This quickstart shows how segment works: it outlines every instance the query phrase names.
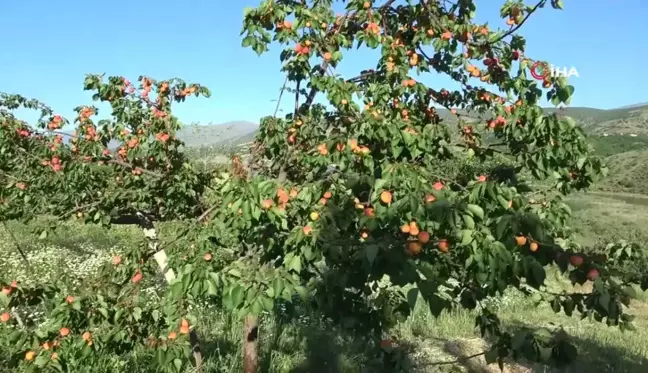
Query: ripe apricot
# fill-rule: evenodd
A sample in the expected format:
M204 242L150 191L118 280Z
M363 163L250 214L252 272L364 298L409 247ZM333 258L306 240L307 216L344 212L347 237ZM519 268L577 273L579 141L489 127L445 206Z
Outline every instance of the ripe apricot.
M58 356L58 353L54 352L53 354L52 352L51 359L53 360L57 360Z
M407 246L407 250L410 254L414 255L418 255L422 250L422 246L420 242L416 241L410 241Z
M481 182L485 182L487 180L487 176L483 175L481 175L478 177L478 181Z
M515 241L517 246L523 246L527 243L527 239L526 237L522 235L519 235L515 237Z
M578 255L574 255L570 257L570 262L574 267L578 267L581 266L584 260L582 256Z
M322 205L326 205L327 203L327 199L325 198L321 198L319 201L320 204Z
M538 250L539 246L537 242L531 242L529 248L531 252L536 252Z
M310 235L312 232L312 227L308 226L304 226L302 229L303 233L306 235Z
M180 333L183 334L188 334L190 331L189 326L181 326L179 330Z
M436 201L436 197L434 195L430 194L429 194L425 197L425 201L428 203L431 203L435 201Z
M437 182L433 184L433 188L438 191L439 190L443 189L444 188L444 184L440 182Z
M82 334L82 339L87 342L88 341L90 341L92 337L91 333L88 331L87 331Z
M177 337L177 333L175 331L171 331L173 332L170 332L168 336L168 340L175 340Z
M10 313L6 312L5 312L0 315L0 321L4 323L8 322L9 321L11 317Z
M430 241L430 234L426 231L421 231L418 235L418 239L420 243L424 244Z
M143 276L141 272L136 272L136 274L132 277L131 281L134 283L137 283L141 281Z
M272 207L273 203L273 201L269 199L264 199L262 203L263 208L268 209Z
M34 351L27 351L25 355L25 360L30 361L34 359L35 355L36 355Z
M362 231L361 234L361 238L365 239L368 238L368 232L364 231Z
M420 232L419 229L418 225L414 222L410 222L409 225L410 231L409 229L409 234L412 236L418 236L419 232Z
M332 58L332 54L329 52L325 52L323 56L324 60L328 61Z
M369 1L365 1L363 4L363 8L366 9L370 8L371 7L371 3Z
M406 223L401 226L401 232L404 233L410 233L410 225Z
M73 303L75 299L74 296L70 296L72 295L66 297L66 302L69 304Z
M210 253L206 253L205 255L204 253L203 259L206 261L210 261L212 258L212 254Z
M443 239L439 240L437 245L440 251L444 253L446 253L449 251L449 247L448 243L446 239Z
M595 281L599 276L599 271L596 269L591 269L588 271L587 278L591 281Z
M64 327L59 330L59 334L63 337L65 337L69 335L70 334L70 330L68 328Z
M388 191L383 191L380 195L380 200L384 203L388 204L392 202L392 193Z
M328 191L324 193L323 197L327 199L330 199L332 197L332 193L329 191Z

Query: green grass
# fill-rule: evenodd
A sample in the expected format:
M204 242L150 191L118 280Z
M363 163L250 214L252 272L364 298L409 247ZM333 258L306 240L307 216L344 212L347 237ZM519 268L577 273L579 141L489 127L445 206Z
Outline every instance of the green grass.
M262 317L260 337L261 372L291 373L348 372L378 372L378 366L371 365L374 349L362 336L343 330L324 320L312 310L300 307L291 312L283 311ZM636 301L630 311L636 315L637 331L622 333L616 328L555 313L546 305L537 306L513 289L502 298L490 300L487 304L497 309L506 327L512 330L527 326L545 326L552 329L561 324L578 347L580 356L570 372L645 372L648 361L648 305ZM108 232L93 226L79 226L73 223L62 225L58 233L39 241L31 228L44 222L36 222L28 227L10 223L9 228L24 251L28 253L31 266L28 270L18 255L11 237L4 232L0 240L0 271L11 277L41 281L59 277L65 273L71 277L83 275L124 247L141 243L140 233L134 228L118 227ZM481 339L474 328L474 311L457 310L445 313L435 319L420 300L412 316L392 330L392 334L406 353L412 372L496 372L499 368L486 366L482 356L464 361L460 358L486 350L488 342ZM574 211L574 228L583 244L593 244L620 237L640 242L648 237L648 199L638 196L591 193L575 195L568 200ZM198 309L199 321L197 328L206 358L205 372L241 372L240 357L241 323L217 309L205 306ZM146 364L140 361L119 361L106 355L102 365L104 372L133 371L146 372ZM553 371L531 364L509 362L507 369L512 372ZM571 286L551 270L548 283L556 290ZM174 222L160 228L160 232L173 230ZM58 258L67 265L62 267L51 258ZM0 335L0 350L5 342Z

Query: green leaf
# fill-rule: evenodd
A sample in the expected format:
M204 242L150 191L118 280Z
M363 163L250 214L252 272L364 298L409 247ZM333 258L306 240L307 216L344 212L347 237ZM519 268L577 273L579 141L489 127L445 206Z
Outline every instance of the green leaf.
M207 291L208 295L214 296L218 294L218 290L215 281L211 280L205 280L207 285Z
M468 210L475 216L481 219L485 218L484 217L484 213L483 209L479 206L474 204L468 204L467 207Z
M297 294L303 301L307 301L308 299L308 293L307 289L303 286L295 286L294 290Z
M546 273L544 269L541 264L532 257L527 257L530 259L528 265L529 263L529 269L527 275L527 280L531 286L537 288L543 285L546 277Z
M376 257L379 250L379 249L378 245L370 244L372 245L367 245L365 248L365 254L368 261L370 265L373 265L373 263Z
M412 288L408 291L407 296L407 300L410 307L413 310L416 304L419 294L419 289L417 288Z
M462 230L461 238L461 242L460 244L461 246L465 246L469 245L472 241L473 237L473 231L471 230L465 229L467 230Z
M275 278L272 283L272 287L274 294L275 297L279 297L281 294L284 288L283 280L280 278Z
M124 312L123 309L117 309L115 312L113 319L115 324L117 324L123 313ZM155 320L156 313L157 311L157 315L159 315L159 311L155 310L153 314L154 320L157 322L156 318Z
M287 267L290 270L292 270L298 273L300 273L302 269L301 258L299 255L295 255L288 264Z
M473 219L468 215L462 215L462 218L467 229L474 229L475 227L475 223Z
M139 321L141 318L142 313L142 309L139 307L135 307L133 310L133 317L135 321Z
M182 360L178 358L175 358L173 361L175 367L178 372L180 372L182 367Z
M490 350L486 352L484 356L487 364L491 364L496 362L499 356L498 350L496 349L492 350Z
M231 304L232 308L236 308L240 305L243 300L245 295L245 291L243 287L237 284L231 289L230 293L231 297Z

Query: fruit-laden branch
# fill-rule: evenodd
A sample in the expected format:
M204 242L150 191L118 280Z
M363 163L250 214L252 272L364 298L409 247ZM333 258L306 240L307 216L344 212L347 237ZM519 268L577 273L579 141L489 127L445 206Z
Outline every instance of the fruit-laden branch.
M514 34L517 30L521 28L528 18L537 10L545 5L547 0L540 0L533 8L529 10L524 18L514 27L509 30L499 37L493 40L487 42L480 46L487 46L495 44L501 41L508 36Z
M331 35L326 34L325 38L333 36L341 31L343 26L348 18L352 18L355 16L356 12L347 11L342 18L339 27L332 27L329 32L333 31L335 32ZM316 95L318 91L316 87L312 87L307 97L303 110L307 111L310 107L314 101ZM396 0L389 0L376 10L381 13L389 9ZM320 64L319 69L322 75L326 73L328 65L328 61L325 60Z

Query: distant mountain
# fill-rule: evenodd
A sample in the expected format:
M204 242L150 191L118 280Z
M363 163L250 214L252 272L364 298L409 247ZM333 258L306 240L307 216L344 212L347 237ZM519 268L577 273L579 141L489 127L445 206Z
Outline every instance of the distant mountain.
M587 133L594 135L648 135L648 104L643 105L636 105L631 107L607 110L597 113L592 120L584 121L579 121Z
M619 108L620 109L628 109L637 108L643 106L648 106L648 102L646 102L642 103L636 104L624 106Z
M180 140L184 141L187 147L212 146L217 145L222 146L230 144L239 143L242 138L246 138L258 129L258 124L244 121L234 121L221 124L197 125L185 125L181 130L177 132L177 136Z

